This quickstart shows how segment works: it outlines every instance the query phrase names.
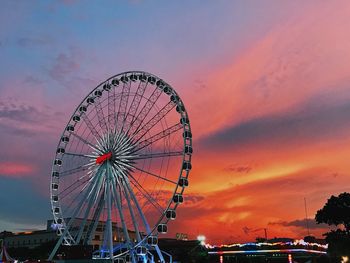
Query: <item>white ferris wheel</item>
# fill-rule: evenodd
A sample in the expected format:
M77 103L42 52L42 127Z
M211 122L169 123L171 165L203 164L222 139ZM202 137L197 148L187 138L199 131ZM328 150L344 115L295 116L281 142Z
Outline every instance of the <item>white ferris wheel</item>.
M50 256L51 260L55 255L60 245L84 245L99 244L94 254L94 258L109 259L115 262L138 262L171 261L171 256L158 248L158 235L167 233L169 221L176 219L176 209L183 201L184 190L188 185L188 176L191 169L192 143L192 135L188 116L183 102L173 88L163 80L153 74L137 71L130 71L113 76L99 85L86 96L73 113L60 138L53 163L50 188L51 203L55 226L60 237Z

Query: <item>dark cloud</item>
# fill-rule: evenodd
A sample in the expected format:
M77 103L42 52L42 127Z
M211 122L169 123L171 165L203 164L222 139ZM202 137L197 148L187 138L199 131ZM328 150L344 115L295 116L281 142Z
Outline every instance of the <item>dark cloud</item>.
M44 83L44 82L34 76L29 75L25 77L23 82L26 83L32 84L35 85L40 85Z
M170 198L172 198L174 192L165 190L161 190L159 191L155 191L151 193L151 196L160 204L167 204ZM192 205L194 205L204 200L205 198L204 196L196 194L186 194L185 192L184 197L184 203L189 206Z
M185 196L184 200L186 205L189 205L196 204L201 201L203 201L205 197L201 195L189 194L190 195L185 194Z
M18 127L14 126L6 125L6 123L1 123L0 121L0 133L3 134L10 134L16 136L33 137L39 135L37 132L31 130Z
M235 165L233 164L229 166L223 169L225 170L223 171L238 173L246 174L251 172L252 168L251 166L247 165Z
M36 122L34 123L41 121L37 118L43 114L39 114L39 112L34 106L21 104L20 105L16 105L12 103L11 104L7 104L3 102L0 105L0 118L10 119L11 120L23 122Z
M53 67L49 70L49 74L53 79L58 81L60 82L66 78L69 75L79 70L80 66L78 62L73 58L73 55L68 56L67 54L60 53L56 58Z
M297 227L307 229L307 227L310 229L323 229L328 228L330 227L326 224L317 224L315 220L313 219L298 219L288 222L286 221L270 222L269 225L280 225L286 227Z
M271 115L246 121L219 131L200 140L199 144L207 148L225 149L230 148L241 147L248 144L261 144L268 145L275 141L279 144L301 143L306 140L317 140L329 136L336 136L336 132L342 132L343 128L350 126L349 116L350 114L350 104L348 101L331 103L326 101L323 97L319 98L317 97L300 106L298 110L278 115Z
M61 0L60 2L64 4L65 5L72 5L78 3L78 0Z
M64 87L68 88L70 93L73 93L79 96L82 96L82 94L86 93L86 87L93 88L99 82L88 77L86 73L82 73L81 63L84 63L84 59L85 57L82 51L78 48L70 48L68 53L61 53L57 56L53 62L52 66L48 69L48 73L50 77Z
M18 40L17 42L19 46L27 48L28 47L33 47L45 45L48 45L54 42L49 38L37 38L23 37L19 39Z
M248 226L244 226L242 229L242 230L244 233L244 234L248 235L252 233L261 232L259 231L264 231L264 228L255 228L257 229L246 227Z
M0 123L4 126L8 124L8 121L12 121L17 123L35 125L39 124L44 126L48 124L52 119L54 115L59 114L58 112L54 112L49 106L45 106L41 108L16 100L11 99L7 100L0 100ZM59 115L54 117L56 118L60 116ZM17 127L19 129L21 128Z

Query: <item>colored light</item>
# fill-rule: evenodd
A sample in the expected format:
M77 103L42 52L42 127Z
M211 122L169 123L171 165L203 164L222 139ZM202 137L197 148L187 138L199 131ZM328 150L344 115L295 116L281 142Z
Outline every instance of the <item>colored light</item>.
M198 235L197 238L198 241L200 241L200 244L204 246L205 244L206 237L203 235Z
M270 250L252 250L230 251L209 251L208 254L243 254L262 253L272 253L279 252L284 253L303 252L308 253L323 254L327 254L327 252L314 250L304 249L272 249Z

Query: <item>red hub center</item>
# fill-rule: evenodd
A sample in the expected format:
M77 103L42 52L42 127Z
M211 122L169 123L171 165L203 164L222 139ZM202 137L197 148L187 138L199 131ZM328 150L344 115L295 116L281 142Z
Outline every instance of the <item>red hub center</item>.
M112 153L110 152L105 154L104 154L100 156L96 159L96 164L101 164L105 162L107 160L111 159L112 155Z

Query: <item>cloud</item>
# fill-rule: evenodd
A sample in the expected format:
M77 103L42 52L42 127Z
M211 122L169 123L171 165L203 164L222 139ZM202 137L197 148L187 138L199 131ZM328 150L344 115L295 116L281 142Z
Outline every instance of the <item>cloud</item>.
M198 144L203 144L206 148L225 149L241 148L245 145L260 144L288 144L297 144L307 141L317 141L323 138L333 137L338 133L342 133L350 127L350 123L347 118L350 114L350 103L341 99L337 93L336 99L328 98L331 102L327 102L325 96L317 96L304 103L293 110L280 114L273 114L262 117L251 119L220 130L200 140ZM350 92L341 96L349 97Z
M1 123L0 121L0 130L3 135L6 134L13 135L13 136L30 137L34 137L38 135L38 133L29 129L16 127L16 126L7 125L6 123Z
M206 198L202 195L194 194L188 194L190 195L185 195L185 201L186 205L193 205L198 203L199 202L203 201Z
M349 36L345 22L350 13L348 3L343 2L341 10L330 3L324 3L316 7L308 6L296 14L291 14L274 25L259 39L248 44L240 53L233 56L233 52L229 50L226 57L223 57L221 66L202 66L203 70L192 70L199 73L197 75L190 72L193 76L193 85L198 86L198 78L208 86L203 93L194 88L185 90L185 94L192 98L189 111L196 120L193 124L193 130L197 137L207 135L216 131L250 122L267 116L282 115L323 92L343 94L350 91L348 86L350 73L349 68L350 55L349 48ZM207 75L203 74L204 69L208 71ZM334 48L335 39L338 47ZM325 20L324 16L330 18ZM189 85L183 84L185 88Z
M73 95L80 97L85 96L87 91L86 88L89 87L88 89L89 91L95 87L102 79L94 80L94 74L85 71L85 67L83 65L87 59L90 64L92 60L89 56L89 59L80 48L72 47L67 52L63 52L57 55L48 70L48 74L50 78L56 81L60 85L64 87L69 90L64 91L68 94Z
M29 175L36 171L36 168L31 164L20 163L8 162L0 162L0 176L20 177L24 176Z
M0 100L0 130L4 134L33 137L34 136L40 136L44 133L50 132L53 130L57 129L57 124L59 123L62 114L53 110L50 106L43 106L43 108L39 108L38 106L34 106L34 104L29 104L23 101L18 99L13 99L11 98L7 100Z
M24 37L20 38L19 38L17 42L19 46L24 47L32 47L43 46L48 45L53 43L53 41L52 39L47 37L45 39L44 37L40 38Z
M80 65L74 57L74 55L69 55L62 53L56 57L54 64L50 70L49 71L49 75L55 80L59 81L59 82L63 80L80 69Z
M12 103L8 103L4 101L0 101L0 118L2 118L15 121L24 122L32 122L36 123L40 122L40 119L47 119L48 116L44 113L39 114L39 112L35 107L31 105L19 104L16 105Z
M252 168L251 166L247 165L236 165L232 164L232 165L227 166L229 167L224 168L224 171L229 172L244 174L246 174L250 172L251 172Z
M193 234L204 233L210 238L209 242L220 242L227 239L228 233L236 238L230 241L240 242L250 241L257 236L263 236L266 227L269 237L280 236L295 238L301 238L307 234L306 221L302 219L294 219L296 215L304 216L304 196L308 197L308 210L310 217L322 206L329 196L335 192L345 190L346 186L340 189L339 185L346 184L348 175L339 173L335 180L332 171L326 172L322 167L309 170L304 170L277 178L270 178L259 180L244 184L232 186L224 190L207 193L201 201L192 205L183 204L178 207L178 219L181 223L170 227L171 233L178 231ZM320 237L329 229L326 225L316 225L314 220L308 219L311 234ZM185 201L187 196L185 191Z
M243 231L245 235L250 235L250 234L259 232L264 231L264 228L255 228L257 229L250 228L246 226L245 225L242 229L242 231Z
M61 2L65 5L74 5L72 4L78 3L78 0L60 0L60 2Z
M329 229L329 226L326 224L317 224L315 220L313 219L297 219L288 222L286 221L270 222L267 224L272 225L278 225L286 227L295 227L307 229L307 228L312 229L323 229L321 230Z

